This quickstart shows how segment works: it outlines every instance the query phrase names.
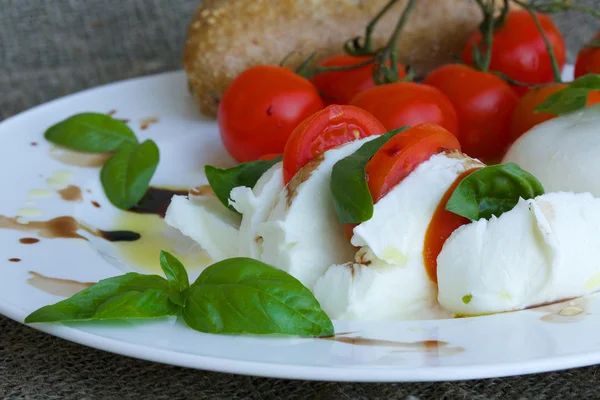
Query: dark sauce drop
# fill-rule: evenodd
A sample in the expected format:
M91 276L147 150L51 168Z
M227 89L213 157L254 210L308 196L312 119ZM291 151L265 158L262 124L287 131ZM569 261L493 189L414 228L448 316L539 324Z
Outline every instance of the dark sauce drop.
M31 221L26 224L19 224L16 219L0 215L0 229L9 229L24 232L35 232L39 237L48 239L65 238L89 240L77 231L81 230L86 232L91 235L105 239L114 242L125 241L129 242L141 239L141 234L130 231L102 231L86 226L70 216L63 216L45 221ZM36 238L26 237L19 240L22 244L34 244L41 240Z
M129 211L144 214L155 214L164 218L165 214L173 196L178 195L188 195L188 190L174 190L150 187L137 205L128 210Z
M39 242L40 240L36 238L23 238L19 239L19 242L23 244L34 244Z
M98 230L98 235L104 239L111 242L131 242L139 240L141 238L141 234L131 231L122 231L124 230L116 231L108 231Z
M19 258L11 258L7 261L12 262L19 262L22 260Z
M94 201L91 201L91 203L94 207L99 208L101 208L101 206L98 202Z

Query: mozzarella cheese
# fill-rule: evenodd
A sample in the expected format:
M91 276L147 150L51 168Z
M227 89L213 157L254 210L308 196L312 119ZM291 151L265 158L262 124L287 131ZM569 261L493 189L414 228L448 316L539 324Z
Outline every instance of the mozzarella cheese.
M338 319L374 320L411 319L428 319L440 314L436 308L437 289L426 273L423 257L424 238L430 221L442 197L448 188L465 170L484 165L458 152L435 155L420 165L398 185L375 204L373 217L355 228L351 244L362 247L355 257L355 263L331 266L314 287L314 294L330 317Z
M167 210L165 222L196 242L205 250L210 257L212 262L217 262L227 258L236 257L238 253L238 230L240 222L239 216L221 204L217 197L211 195L193 196L183 196L174 196Z
M355 251L344 235L342 226L339 222L335 211L330 188L331 172L336 162L352 154L365 143L377 137L368 137L328 151L310 162L300 170L279 195L267 221L259 225L256 230L262 241L262 250L261 261L277 267L291 274L310 289L330 265L352 261Z
M261 259L262 251L262 238L258 235L257 230L258 226L267 220L278 198L284 187L283 178L282 163L278 163L264 173L257 182L253 189L246 187L239 187L232 189L230 203L236 210L242 214L242 219L239 232L238 256L243 257L249 257L257 259Z
M577 193L588 192L600 198L600 181L597 176L597 172L600 168L600 159L598 155L600 147L600 107L596 106L584 110L547 121L531 129L513 144L505 156L503 162L514 162L537 177L543 185L547 192L570 191Z
M582 296L600 289L600 200L588 193L578 194L562 192L546 194L530 200L521 200L512 210L489 220L483 219L461 227L454 232L446 242L438 258L438 271L439 303L448 310L465 315L475 315L521 309L541 304Z

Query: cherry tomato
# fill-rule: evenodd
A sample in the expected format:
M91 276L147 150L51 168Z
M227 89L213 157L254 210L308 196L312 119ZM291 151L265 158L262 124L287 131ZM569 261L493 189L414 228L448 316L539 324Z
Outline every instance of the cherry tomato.
M490 70L501 72L518 81L530 83L545 83L554 81L551 61L542 36L538 30L532 17L526 10L515 10L509 12L503 25L498 28L494 34ZM566 55L564 38L549 16L537 13L537 15L544 32L554 51L560 68L562 69L566 60ZM474 43L478 45L483 41L481 31L476 31L469 39L462 55L463 61L467 64L473 65L472 51ZM518 94L524 94L528 88L514 87Z
M434 155L446 150L460 150L460 144L453 134L439 125L431 123L423 123L412 127L396 135L381 147L370 160L365 169L370 192L375 204L422 163Z
M437 259L446 241L453 232L461 226L471 222L469 219L449 211L445 209L447 202L460 182L469 175L480 168L472 168L462 173L447 190L443 196L430 221L425 237L423 255L425 267L429 277L433 282L437 282Z
M373 66L370 64L359 68L344 71L328 72L315 75L311 80L316 87L321 93L325 104L349 104L352 98L357 94L362 91L375 86L372 76ZM346 55L337 55L324 60L320 65L325 67L340 66L348 66L362 63L372 58L369 56L358 57ZM404 68L398 64L399 76L400 79L404 78L406 74Z
M465 153L471 156L486 160L491 160L502 155L510 143L509 132L510 121L515 107L518 101L518 97L507 83L495 75L478 71L468 66L457 64L451 64L435 69L423 82L436 87L451 100L457 112L459 129L457 136Z
M316 89L309 81L286 68L275 66L260 65L248 69L235 78L225 92L220 103L218 113L218 122L222 139L227 151L238 161L243 162L255 160L267 153L282 153L288 138L292 131L301 121L325 106Z
M588 74L592 73L596 74L600 74L600 47L585 47L579 52L575 66L575 78ZM594 36L593 40L600 39L600 31Z
M457 133L458 129L456 111L448 98L437 89L431 86L408 82L401 82L392 84L376 86L360 93L352 99L351 104L369 111L389 130L407 126L411 126L426 122L438 124L453 133Z
M356 107L345 105L331 105L312 115L300 123L293 131L285 147L283 159L284 180L286 184L293 178L297 171L317 156L328 150L358 139L373 135L379 135L386 132L385 127L374 117L366 111Z
M513 114L510 129L510 134L511 142L513 142L530 129L536 125L548 120L556 117L555 115L542 112L534 112L535 108L543 102L552 94L568 86L565 82L564 84L553 84L532 89L521 98L518 103ZM587 107L600 102L600 92L588 92Z

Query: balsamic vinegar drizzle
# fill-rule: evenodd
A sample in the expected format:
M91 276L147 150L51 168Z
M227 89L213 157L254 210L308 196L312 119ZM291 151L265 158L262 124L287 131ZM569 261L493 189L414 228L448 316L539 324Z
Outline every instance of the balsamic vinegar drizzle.
M12 218L0 215L0 229L9 229L24 232L36 232L39 237L51 239L60 238L68 238L88 240L86 237L81 235L77 230L82 230L94 236L99 237L112 242L127 241L132 241L140 239L141 235L139 233L128 231L104 231L91 228L86 226L70 216L63 216L45 221L31 221L26 224L22 224L16 221L16 218ZM24 244L32 244L40 241L36 238L23 238L18 241Z
M155 214L164 218L165 214L173 196L178 195L188 195L188 190L174 190L154 187L150 187L137 205L136 205L127 211L143 214Z

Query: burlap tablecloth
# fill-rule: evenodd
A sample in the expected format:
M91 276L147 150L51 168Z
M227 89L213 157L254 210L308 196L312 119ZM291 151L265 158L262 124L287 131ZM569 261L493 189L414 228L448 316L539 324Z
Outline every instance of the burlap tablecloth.
M86 348L36 331L0 316L0 396L5 399L120 399L239 398L323 399L344 398L388 398L409 399L449 398L472 399L518 398L536 399L557 398L600 398L600 368L594 367L521 377L445 383L387 384L354 384L292 381L238 376L179 368L141 361ZM0 0L0 120L36 105L78 90L121 79L181 68L180 57L186 24L198 0ZM568 39L571 60L582 42L590 37L600 24L592 19L567 14L557 18ZM600 0L588 0L581 3L600 7Z

